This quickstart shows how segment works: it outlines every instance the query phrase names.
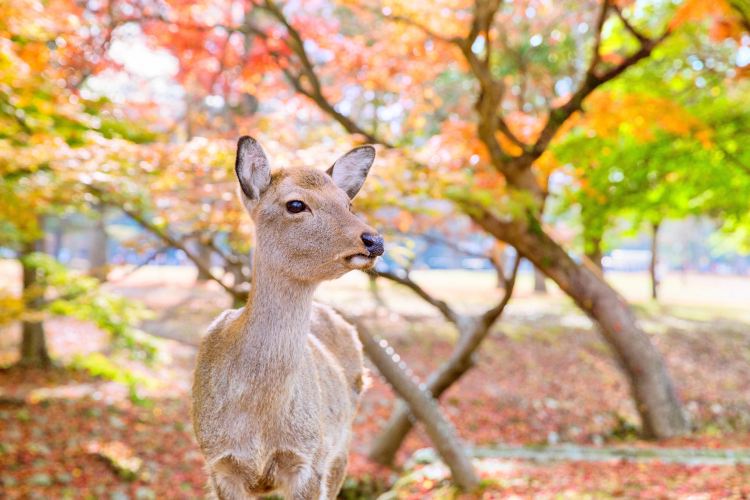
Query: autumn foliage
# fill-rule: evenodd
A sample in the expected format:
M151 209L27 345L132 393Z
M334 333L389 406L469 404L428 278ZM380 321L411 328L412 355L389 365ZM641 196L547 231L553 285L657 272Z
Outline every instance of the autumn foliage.
M709 429L710 402L740 399L743 369L734 365L730 380L719 396L689 382L694 367L681 365L675 351L695 356L693 341L655 338L600 269L603 256L627 224L632 234L646 227L654 242L664 221L698 216L715 222L717 243L736 252L750 249L750 152L747 147L750 122L750 6L746 0L425 1L313 0L103 0L6 0L0 3L0 249L16 269L0 287L0 326L19 327L21 362L31 352L50 366L45 344L65 316L107 333L101 355L65 360L78 371L34 375L42 385L64 385L67 377L82 384L100 384L93 376L118 380L130 402L108 405L112 418L147 434L121 437L116 444L61 442L49 422L72 418L79 434L107 432L89 417L99 411L94 399L2 411L2 419L18 417L12 432L34 436L33 424L45 430L33 447L5 448L8 430L0 434L0 464L32 464L46 456L58 464L29 476L17 497L35 491L52 496L58 483L97 496L123 479L107 476L107 454L143 456L161 483L168 469L178 469L180 495L197 495L204 481L179 400L167 399L146 410L142 377L121 359L156 360L158 349L138 325L149 316L136 302L109 293L108 286L63 265L50 256L51 229L60 220L124 220L130 228L118 243L138 254L155 256L174 251L199 269L210 304L243 304L251 283L253 227L236 199L233 160L236 137L249 133L262 140L274 165L301 165L323 168L350 146L372 142L378 149L378 164L355 206L389 235L389 267L370 283L376 295L386 281L407 289L460 334L457 341L396 339L414 371L425 377L448 366L453 375L440 402L465 439L475 444L536 443L565 428L571 442L588 444L629 427L610 413L598 420L608 406L575 380L576 392L546 385L540 378L557 376L548 367L577 365L543 341L524 346L514 359L500 359L506 338L496 338L522 257L529 261L591 318L602 335L602 346L576 345L588 363L604 367L607 389L625 402L636 429L672 444L725 446L747 441L746 430L728 424L714 441L709 430L692 438L688 414ZM507 468L486 486L487 495L551 495L572 492L659 496L676 485L655 476L685 477L682 493L746 496L747 470L701 468L694 480L684 467L659 465L657 473L634 464ZM441 296L414 279L415 237L434 238L436 230L447 240L485 242L470 257L488 260L505 292L484 296L485 313L463 313L461 294ZM387 430L393 393L379 380L367 405L362 423L352 462L357 478L372 474L375 490L390 482L390 472L366 458L379 431ZM409 423L385 461L402 460L427 440ZM402 487L404 498L454 493L446 481L427 479ZM549 421L526 401L538 401L563 390L567 406ZM528 382L540 395L487 393L481 385L498 372L507 392ZM132 495L173 495L176 490L149 487L151 480L138 475L126 490ZM638 477L643 491L610 486L609 478ZM517 365L525 379L499 365L528 357L537 369ZM97 489L87 482L86 466L106 477ZM24 377L13 369L7 373L8 387ZM657 292L655 255L651 262L653 295ZM742 423L743 401L732 418ZM586 373L587 384L598 380L595 372ZM48 454L40 440L55 442ZM159 450L148 450L153 433ZM173 450L184 462L165 457ZM189 372L188 356L179 369Z

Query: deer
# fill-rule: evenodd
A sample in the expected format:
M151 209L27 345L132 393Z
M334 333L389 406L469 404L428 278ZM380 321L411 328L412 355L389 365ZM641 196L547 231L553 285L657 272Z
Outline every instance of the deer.
M313 301L314 291L321 282L339 277L352 270L369 270L385 250L382 236L353 213L351 202L362 186L375 159L375 149L369 145L357 147L340 157L326 172L311 167L289 167L271 170L264 151L256 140L246 135L238 140L235 166L239 195L256 228L250 295L244 308L226 310L213 321L201 343L196 362L192 398L192 417L195 436L207 463L209 494L218 499L245 499L274 494L293 499L335 499L344 482L353 422L365 381L362 348L355 328L330 307Z

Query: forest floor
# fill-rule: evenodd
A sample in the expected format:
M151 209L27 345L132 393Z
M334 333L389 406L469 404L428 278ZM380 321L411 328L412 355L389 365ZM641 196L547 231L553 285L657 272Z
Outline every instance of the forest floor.
M637 420L625 381L592 323L554 290L546 297L533 296L523 279L511 305L479 353L477 366L441 398L442 407L465 441L485 451L475 460L483 482L482 498L533 497L750 498L750 466L711 460L716 454L704 450L750 450L750 317L747 308L750 286L741 280L706 284L703 277L687 277L688 283L701 290L687 294L687 284L666 285L685 297L666 294L662 305L644 302L637 305L639 319L665 358L695 430L691 436L656 443L639 440L634 431ZM9 368L0 370L0 498L202 498L206 479L202 458L192 436L189 413L189 394L196 344L213 316L228 305L226 297L212 285L193 286L190 271L145 270L108 285L116 291L144 301L156 314L143 328L160 337L160 359L148 366L124 353L109 352L107 338L93 327L66 318L46 322L52 354L64 365L77 355L104 352L143 379L136 398L123 385L66 368L43 372ZM355 436L350 455L348 498L373 498L389 487L393 498L455 498L443 466L430 460L409 460L418 449L429 447L429 440L419 427L409 435L398 457L398 464L409 463L408 470L394 471L368 461L367 448L390 414L394 399L390 388L374 373L355 423ZM455 332L425 305L403 291L384 284L382 292L389 307L376 310L361 276L323 285L318 297L367 318L374 330L385 336L418 376L425 376L447 358L455 341ZM480 310L498 296L487 273L424 274L418 278L463 310ZM0 332L0 366L14 362L17 327ZM527 455L576 445L585 451L555 458ZM690 301L708 286L727 296L697 304ZM600 460L584 450L625 449L625 454ZM671 452L686 459L675 460L660 456ZM522 450L518 455L502 454L508 450Z

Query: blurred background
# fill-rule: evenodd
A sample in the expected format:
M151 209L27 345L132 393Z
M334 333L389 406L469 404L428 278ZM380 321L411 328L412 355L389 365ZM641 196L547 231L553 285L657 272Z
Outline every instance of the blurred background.
M371 383L355 423L348 478L340 498L604 497L745 498L750 495L750 24L748 0L441 0L437 1L303 0L3 0L0 4L0 414L0 495L4 498L203 498L206 477L188 416L195 349L210 321L225 308L242 306L252 285L253 226L237 199L233 167L236 138L249 133L260 141L274 166L326 167L353 145L375 144L379 157L354 208L386 236L386 253L373 274L353 273L320 287L317 297L361 319L405 377L414 377L426 402L433 395L449 425L437 436L414 418L373 364ZM454 449L453 461L433 451L436 440ZM459 471L454 457L471 465Z

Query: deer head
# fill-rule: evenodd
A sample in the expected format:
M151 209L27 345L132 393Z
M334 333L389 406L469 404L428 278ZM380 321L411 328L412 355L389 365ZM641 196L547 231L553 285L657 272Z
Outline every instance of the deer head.
M351 209L351 200L361 188L375 157L375 149L371 146L357 147L339 158L325 173L316 169L296 167L271 171L266 155L260 145L251 137L246 136L239 139L235 169L240 185L240 195L256 226L258 265L296 280L311 282L337 278L350 270L372 268L377 257L384 253L383 238L372 228L355 215Z

